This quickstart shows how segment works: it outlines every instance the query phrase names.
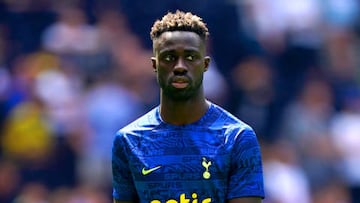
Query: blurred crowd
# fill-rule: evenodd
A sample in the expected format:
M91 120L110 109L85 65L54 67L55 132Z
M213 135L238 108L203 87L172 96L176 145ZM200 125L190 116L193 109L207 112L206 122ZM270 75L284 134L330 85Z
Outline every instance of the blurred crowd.
M151 64L152 46L149 34L153 22L167 12L179 9L193 12L204 18L210 30L209 53L212 58L211 66L204 79L206 93L209 100L222 106L252 126L257 133L262 149L264 165L266 203L360 203L360 7L360 2L356 0L175 0L168 1L154 0L138 0L5 0L0 2L0 203L111 203L111 150L114 133L129 122L157 105L159 92Z

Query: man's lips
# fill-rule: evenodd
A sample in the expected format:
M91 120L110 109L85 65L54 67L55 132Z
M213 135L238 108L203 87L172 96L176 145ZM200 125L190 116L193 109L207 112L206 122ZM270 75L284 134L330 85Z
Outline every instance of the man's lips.
M188 84L187 82L172 82L172 86L176 88L181 89L185 88L189 85Z
M180 89L185 88L187 87L189 83L187 78L183 77L177 77L173 79L171 83L173 87Z

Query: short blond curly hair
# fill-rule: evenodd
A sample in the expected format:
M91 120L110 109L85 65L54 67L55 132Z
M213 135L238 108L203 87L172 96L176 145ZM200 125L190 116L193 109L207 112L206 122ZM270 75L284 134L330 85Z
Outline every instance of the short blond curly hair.
M203 19L198 16L193 14L190 12L185 12L177 10L175 13L168 12L165 16L163 16L161 20L156 20L151 29L150 36L152 40L156 39L157 38L163 33L169 31L188 31L193 32L199 35L203 40L207 40L209 33L206 23L203 22Z

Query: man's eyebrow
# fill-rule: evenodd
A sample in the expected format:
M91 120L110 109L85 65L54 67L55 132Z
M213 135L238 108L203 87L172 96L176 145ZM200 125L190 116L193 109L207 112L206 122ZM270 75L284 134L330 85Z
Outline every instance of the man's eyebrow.
M164 50L159 51L159 55L169 53L174 53L177 52L173 49L164 49L166 50L162 49Z
M164 48L166 49L162 49L162 50L158 52L160 53L175 52L176 52L176 49L170 48ZM192 47L184 49L184 52L192 52L201 53L199 52L201 51L196 48L190 48Z

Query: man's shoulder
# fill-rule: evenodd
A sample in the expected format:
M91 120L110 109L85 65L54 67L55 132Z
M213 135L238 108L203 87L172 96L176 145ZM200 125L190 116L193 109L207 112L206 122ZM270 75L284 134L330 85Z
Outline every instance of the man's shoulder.
M213 104L212 115L211 117L215 118L216 116L216 119L211 119L212 121L211 128L214 129L220 129L226 133L223 135L230 136L236 136L241 135L240 138L243 135L254 135L255 137L255 132L253 128L248 124L220 106L215 104Z
M121 128L117 133L118 134L126 133L130 133L134 132L147 130L152 129L159 125L160 123L157 114L158 108L156 107L151 110L138 118L127 125Z
M222 107L218 105L214 104L212 104L214 108L213 112L213 116L215 116L219 119L216 120L216 122L221 124L224 125L232 126L236 126L244 128L251 128L248 124L228 111Z

